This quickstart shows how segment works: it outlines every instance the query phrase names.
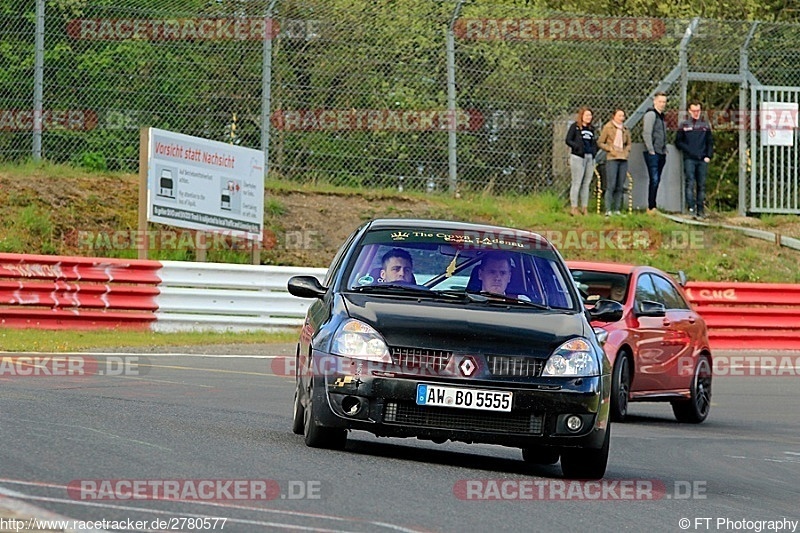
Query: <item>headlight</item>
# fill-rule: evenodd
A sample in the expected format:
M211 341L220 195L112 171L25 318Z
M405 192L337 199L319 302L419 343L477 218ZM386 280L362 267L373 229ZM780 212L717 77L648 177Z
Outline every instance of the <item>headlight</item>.
M333 340L332 353L343 356L381 362L391 362L389 351L384 341L379 333L369 325L354 319L349 319L340 326Z
M599 375L599 371L598 364L591 345L585 338L575 338L566 342L556 349L549 358L542 373L543 376L580 377L595 376Z

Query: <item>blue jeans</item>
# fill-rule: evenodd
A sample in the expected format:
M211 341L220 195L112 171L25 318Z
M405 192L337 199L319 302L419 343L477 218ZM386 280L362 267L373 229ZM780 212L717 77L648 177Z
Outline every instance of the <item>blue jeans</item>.
M656 208L656 198L662 172L666 162L666 154L660 154L656 153L651 155L649 152L645 151L644 156L645 162L648 170L649 178L648 203L648 209L652 209Z
M701 216L704 214L705 184L709 165L704 161L687 158L684 159L685 190L686 208L693 210L696 215Z
M628 161L624 160L608 159L605 166L606 181L605 200L605 205L606 211L618 211L622 209L623 201L623 196L626 191Z

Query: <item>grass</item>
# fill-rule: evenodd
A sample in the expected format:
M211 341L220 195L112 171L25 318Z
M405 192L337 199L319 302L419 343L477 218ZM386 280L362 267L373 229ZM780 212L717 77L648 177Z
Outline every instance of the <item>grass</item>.
M167 333L115 330L87 330L83 331L57 330L44 332L36 329L22 329L0 328L0 350L8 352L66 352L128 347L198 346L203 345L226 344L295 343L299 333L295 331L275 332L218 333L210 332L189 332Z
M494 196L480 190L463 190L460 198L407 189L402 195L389 188L340 188L322 180L305 184L272 178L266 182L265 229L278 236L276 245L262 252L262 261L268 264L325 267L344 237L336 236L334 228L377 217L413 217L482 222L537 231L552 239L565 259L609 261L651 265L669 271L684 270L690 280L800 283L800 252L748 237L736 231L680 224L663 217L635 213L629 216L606 218L598 214L572 218L567 211L565 199L555 194L507 194ZM78 240L79 232L96 235L137 229L138 175L91 171L66 165L27 162L0 165L0 252L136 258L137 250L108 247L93 248ZM74 332L0 329L0 350L24 350L57 351L126 346L155 346L255 342L294 342L296 334L234 334L190 333L170 334L115 331ZM793 215L765 215L743 219L732 214L715 216L715 222L763 228L783 235L800 237L800 217ZM288 230L309 230L320 236L321 245L301 255L279 239ZM208 262L250 263L250 253L236 248L209 249ZM151 250L150 259L196 260L195 250L184 245ZM150 223L150 231L185 231ZM300 204L315 206L303 215L294 209ZM629 245L633 236L644 237L640 246ZM345 211L354 213L347 223L342 215Z

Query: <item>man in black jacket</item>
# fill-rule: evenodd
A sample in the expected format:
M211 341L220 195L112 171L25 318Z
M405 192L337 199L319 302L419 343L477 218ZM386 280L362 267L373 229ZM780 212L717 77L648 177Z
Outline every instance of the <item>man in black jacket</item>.
M689 118L679 124L676 139L676 147L683 152L683 159L685 182L685 194L686 204L690 215L696 218L705 218L704 208L705 190L705 185L708 169L708 164L713 154L713 141L710 124L701 117L701 104L695 100L689 104Z
M649 176L648 201L648 213L652 214L656 212L657 205L656 200L662 172L666 162L667 150L667 132L664 113L667 103L667 97L665 93L659 92L653 96L653 107L647 110L643 116L643 123L642 136L645 147L644 158Z

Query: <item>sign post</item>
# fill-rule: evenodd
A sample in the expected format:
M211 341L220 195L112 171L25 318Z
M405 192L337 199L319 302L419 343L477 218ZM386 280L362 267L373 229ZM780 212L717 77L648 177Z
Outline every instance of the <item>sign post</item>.
M149 239L147 238L148 218L147 204L148 198L148 172L149 150L149 128L142 127L140 131L139 170L139 187L138 210L138 230L141 237L138 249L138 259L143 260L148 259Z

